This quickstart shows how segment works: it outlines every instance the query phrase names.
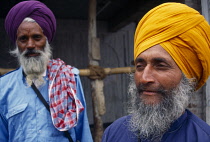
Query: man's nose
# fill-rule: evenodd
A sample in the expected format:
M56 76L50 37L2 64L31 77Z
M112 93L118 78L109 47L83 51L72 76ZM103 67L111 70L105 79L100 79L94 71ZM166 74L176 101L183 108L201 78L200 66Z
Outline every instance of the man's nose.
M35 41L33 39L29 39L27 43L27 49L34 49L35 47Z
M143 84L151 83L155 81L154 75L154 71L151 66L147 65L149 66L146 66L142 72L141 79L140 77L140 82Z

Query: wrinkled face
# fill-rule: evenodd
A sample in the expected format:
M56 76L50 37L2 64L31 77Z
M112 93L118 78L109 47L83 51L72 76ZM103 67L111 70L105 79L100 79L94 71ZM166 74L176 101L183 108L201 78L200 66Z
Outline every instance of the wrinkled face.
M42 52L46 44L46 38L41 28L37 23L33 22L22 22L19 27L17 31L17 38L16 42L20 52L21 53L26 50L31 50L35 49L38 50L42 50ZM30 52L25 56L30 57L39 56L39 54L37 53Z
M157 104L164 99L164 91L162 90L170 90L176 87L180 82L182 77L182 73L181 71L170 55L159 45L155 45L141 53L136 59L135 61L135 65L136 69L134 77L136 85L138 89L139 96L145 104L148 104L153 105Z

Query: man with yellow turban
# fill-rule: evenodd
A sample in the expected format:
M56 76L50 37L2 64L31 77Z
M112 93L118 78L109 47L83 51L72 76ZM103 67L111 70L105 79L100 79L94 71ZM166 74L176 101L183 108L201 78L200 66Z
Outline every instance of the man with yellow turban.
M186 109L189 103L190 96L197 90L204 85L210 74L210 26L200 13L184 4L178 3L164 3L150 10L140 21L136 29L134 40L134 63L136 69L134 75L131 75L131 81L129 87L129 95L130 99L129 106L129 111L130 115L121 118L117 120L106 129L103 138L103 142L189 142L210 142L210 127L209 125Z

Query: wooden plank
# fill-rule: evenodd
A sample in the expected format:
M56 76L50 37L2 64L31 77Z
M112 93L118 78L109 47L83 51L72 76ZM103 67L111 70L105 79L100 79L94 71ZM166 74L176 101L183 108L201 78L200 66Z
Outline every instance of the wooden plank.
M103 91L103 87L104 85L103 80L99 80L95 79L97 80L91 80L91 90L93 106L94 128L94 133L93 138L95 142L101 142L102 137L103 133L103 124L101 116L105 113L105 103ZM96 0L89 0L89 6L88 27L88 49L89 65L99 65L100 56L99 49L99 45L100 44L96 45L97 34L96 36L97 31L96 26L96 7L97 3Z

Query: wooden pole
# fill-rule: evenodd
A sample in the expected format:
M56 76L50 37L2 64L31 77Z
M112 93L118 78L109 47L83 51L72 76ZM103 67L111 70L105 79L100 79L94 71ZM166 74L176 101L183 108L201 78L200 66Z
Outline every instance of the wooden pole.
M3 75L8 72L13 70L15 69L10 68L6 69L4 68L0 68L0 75Z
M97 79L95 80L91 80L91 89L93 106L94 128L94 134L93 136L94 142L101 142L102 137L103 133L103 123L101 117L105 112L105 101L103 92L103 88L104 84L103 85L103 80L99 80ZM89 65L93 65L98 66L99 64L100 56L100 52L99 39L97 38L96 31L96 4L97 4L96 0L89 0L89 9L88 24L89 22L88 29L88 49Z
M133 67L121 67L117 68L103 68L104 71L106 75L117 74L129 73L133 73L135 70L135 68ZM90 76L95 74L92 74L90 69L79 69L80 75L81 76Z
M120 67L118 68L103 68L106 75L118 74L127 73L131 73L135 71L135 68L133 67ZM79 75L82 76L88 76L92 75L90 69L79 69ZM11 68L10 69L0 68L0 75L2 75L13 70L16 70Z
M103 68L106 75L119 74L128 73L132 73L136 70L135 69L134 67L119 67L117 68ZM90 69L79 69L79 75L82 76L90 76L92 75ZM10 71L14 70L15 69L9 68L10 69L0 68L0 75L2 75Z

